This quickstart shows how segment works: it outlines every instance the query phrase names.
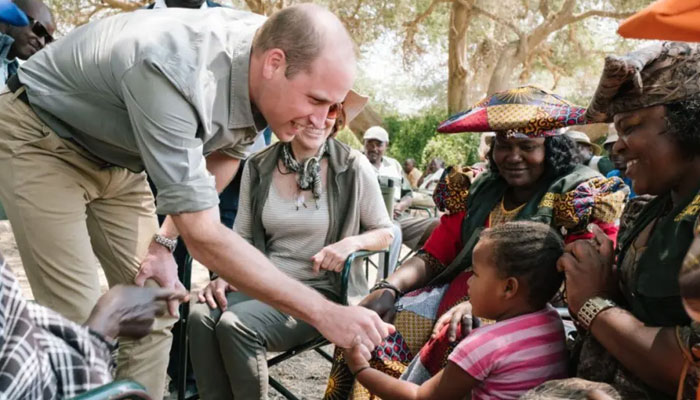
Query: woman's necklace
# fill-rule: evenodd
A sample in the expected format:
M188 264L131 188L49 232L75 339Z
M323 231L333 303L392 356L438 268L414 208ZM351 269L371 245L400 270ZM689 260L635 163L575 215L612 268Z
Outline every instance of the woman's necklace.
M315 201L316 209L319 209L318 200L321 196L322 191L321 172L320 161L326 150L326 143L324 142L320 148L316 156L305 159L299 164L293 156L290 143L284 143L282 150L282 162L288 171L298 173L296 178L298 191L296 202L296 209L298 210L302 207L307 208L303 191L311 190Z

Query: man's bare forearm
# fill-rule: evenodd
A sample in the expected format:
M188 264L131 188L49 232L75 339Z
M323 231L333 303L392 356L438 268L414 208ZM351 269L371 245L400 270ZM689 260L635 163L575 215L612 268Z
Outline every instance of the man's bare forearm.
M329 307L335 306L316 291L289 277L275 267L271 263L263 254L234 232L220 224L218 220L218 210L211 209L204 211L174 216L173 220L179 229L191 255L209 269L245 293L293 316L313 324L322 317Z

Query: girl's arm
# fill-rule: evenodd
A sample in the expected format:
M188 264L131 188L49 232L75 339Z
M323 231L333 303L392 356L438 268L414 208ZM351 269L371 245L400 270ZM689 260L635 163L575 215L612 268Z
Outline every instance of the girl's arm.
M400 380L370 368L364 369L357 374L356 379L371 392L383 399L388 400L426 400L430 399L441 400L463 400L479 382L465 371L449 360L446 368L421 385L419 386L411 382Z
M352 349L344 351L344 357L350 369L355 375L357 380L371 392L385 400L416 400L421 399L452 400L463 400L479 382L456 364L449 360L445 369L444 369L420 386L410 382L400 380L385 374L370 367L367 361L370 355L369 351L362 345L355 345Z

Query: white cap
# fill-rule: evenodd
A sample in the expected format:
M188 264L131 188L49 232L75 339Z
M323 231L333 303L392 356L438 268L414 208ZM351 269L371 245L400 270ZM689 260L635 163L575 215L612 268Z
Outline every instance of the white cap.
M363 140L369 140L371 139L378 140L385 143L389 143L389 136L386 130L380 126L373 126L366 130L363 137Z

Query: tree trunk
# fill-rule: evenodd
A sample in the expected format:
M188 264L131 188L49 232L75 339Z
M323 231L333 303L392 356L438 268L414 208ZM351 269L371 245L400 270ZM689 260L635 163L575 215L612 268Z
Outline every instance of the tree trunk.
M491 75L487 91L487 95L508 89L514 86L516 73L515 69L520 63L518 55L518 42L511 42L501 51L496 66Z
M469 95L468 72L469 63L467 55L467 29L472 18L473 14L469 7L460 1L453 1L450 16L450 23L448 37L448 112L451 114L463 110L469 106Z

